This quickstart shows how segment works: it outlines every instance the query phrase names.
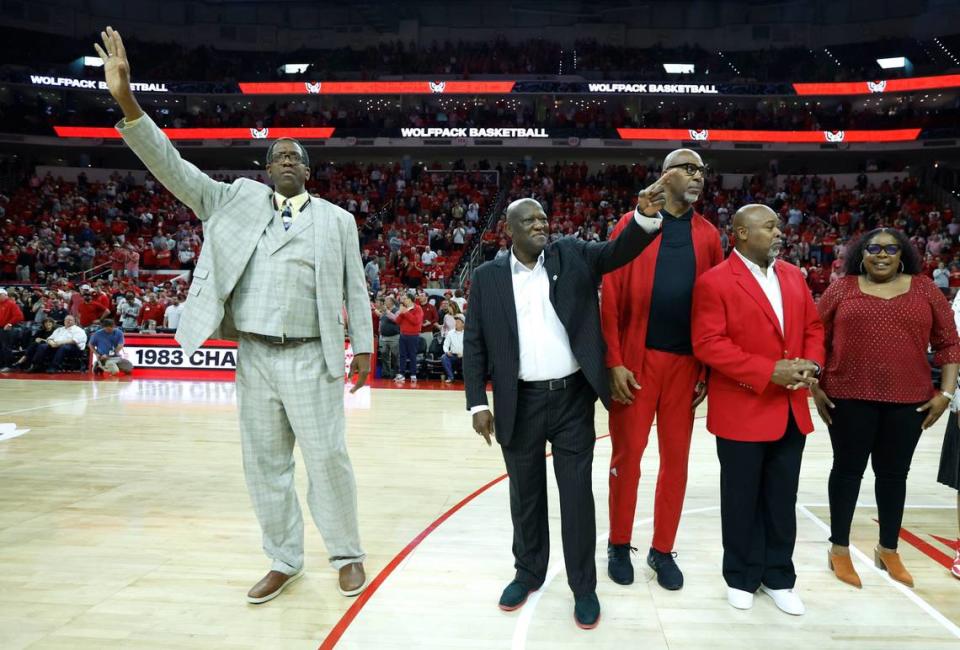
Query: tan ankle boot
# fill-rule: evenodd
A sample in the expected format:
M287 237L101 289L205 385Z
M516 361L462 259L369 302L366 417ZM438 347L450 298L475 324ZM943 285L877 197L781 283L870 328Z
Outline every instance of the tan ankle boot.
M875 563L877 568L887 571L891 578L912 588L914 587L914 582L912 576L907 570L903 564L899 555L895 550L891 552L883 550L877 547L874 554Z
M849 555L834 554L831 550L828 549L828 565L838 579L843 582L853 586L859 589L862 588L862 583L860 578L854 567L851 559Z

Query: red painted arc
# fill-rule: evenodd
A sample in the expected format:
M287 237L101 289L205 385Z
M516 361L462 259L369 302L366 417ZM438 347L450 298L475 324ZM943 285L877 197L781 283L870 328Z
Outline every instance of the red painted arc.
M502 474L484 485L460 501L435 520L409 543L385 566L341 618L321 644L318 650L328 650L333 648L370 598L399 565L420 543L443 523L477 497L495 485L507 478L508 474ZM597 440L609 437L609 434L597 436ZM553 454L548 452L545 457L549 457Z
M328 650L333 649L364 606L392 573L410 554L422 541L453 515L489 489L507 478L507 474L502 474L484 485L463 499L441 515L428 526L409 543L381 570L357 599L334 626L319 647L319 650ZM609 434L597 436L597 440L608 438ZM552 453L548 452L545 457L550 457ZM703 417L698 417L694 419L703 419Z

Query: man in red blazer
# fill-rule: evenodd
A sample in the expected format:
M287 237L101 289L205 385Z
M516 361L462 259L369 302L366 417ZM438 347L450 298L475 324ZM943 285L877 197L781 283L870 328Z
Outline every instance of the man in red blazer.
M731 606L749 610L757 588L771 596L780 609L792 615L804 614L804 605L794 590L796 576L792 560L796 534L795 504L805 435L813 431L807 387L815 381L824 360L824 331L810 293L799 269L776 258L782 244L778 216L765 205L746 205L734 215L735 253L699 278L694 290L692 336L694 355L710 368L707 429L717 437L717 451L721 466L721 511L724 554L722 567Z
M683 587L683 576L672 555L685 493L689 452L695 408L706 394L702 366L693 355L691 340L692 295L696 278L724 259L717 229L692 209L703 189L705 168L700 156L690 149L679 149L668 154L663 163L663 174L674 168L682 171L664 183L666 203L660 213L663 219L662 235L629 264L603 277L601 311L612 397L609 425L613 451L609 476L609 503L608 576L618 584L632 584L634 576L630 553L641 461L656 416L660 463L655 499L653 537L647 560L661 586L672 591ZM610 237L615 237L634 217L633 210L622 218Z

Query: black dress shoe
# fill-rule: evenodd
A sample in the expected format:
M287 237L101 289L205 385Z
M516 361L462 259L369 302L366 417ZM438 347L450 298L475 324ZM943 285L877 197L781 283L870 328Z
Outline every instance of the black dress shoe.
M638 550L628 544L614 545L608 542L608 576L616 583L622 585L631 585L634 581L634 571L630 557L630 552Z
M501 610L506 611L513 611L521 607L526 601L530 592L537 590L518 581L514 580L505 588L500 598L498 605Z
M600 614L600 604L595 592L590 592L592 593L580 596L575 596L575 601L574 616L576 625L582 629L593 629L599 624Z
M657 575L657 581L660 586L668 590L678 590L682 588L683 584L683 575L674 559L677 553L664 553L652 548L651 548L647 557L647 563L654 571Z

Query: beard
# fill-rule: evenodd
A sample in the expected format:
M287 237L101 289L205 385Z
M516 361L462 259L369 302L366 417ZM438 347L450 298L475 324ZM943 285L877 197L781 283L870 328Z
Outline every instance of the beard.
M768 251L768 261L772 262L777 259L780 254L782 250L783 246L782 242L774 242L770 247Z

